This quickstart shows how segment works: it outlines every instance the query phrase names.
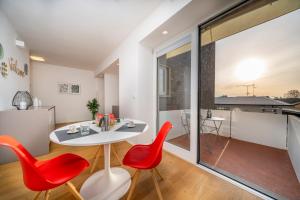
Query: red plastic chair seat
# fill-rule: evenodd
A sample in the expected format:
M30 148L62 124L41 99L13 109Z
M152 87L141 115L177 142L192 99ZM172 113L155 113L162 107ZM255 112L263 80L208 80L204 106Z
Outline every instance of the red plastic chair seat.
M89 166L89 163L84 159L77 155L67 153L69 154L64 154L53 159L45 161L39 161L35 164L40 172L43 176L46 179L53 184L53 188L63 184L72 179L78 175L86 168Z
M166 136L172 127L172 125L170 122L166 122L161 129L157 137L153 143L148 145L136 145L131 148L126 154L123 160L123 164L137 169L151 169L156 167L160 162L162 158L162 147Z
M135 145L128 151L123 160L123 164L137 169L148 169L152 168L151 161L153 160L149 159L151 154L151 146L147 145Z

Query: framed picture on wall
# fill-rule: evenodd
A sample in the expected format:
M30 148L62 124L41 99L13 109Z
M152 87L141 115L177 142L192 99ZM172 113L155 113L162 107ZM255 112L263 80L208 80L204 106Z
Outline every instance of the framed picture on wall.
M61 94L68 94L69 92L69 84L67 83L58 83L58 92Z
M80 84L66 83L58 83L58 92L61 94L75 94L77 95L81 93L81 88Z
M80 94L81 90L81 88L79 84L69 84L69 90L70 94Z

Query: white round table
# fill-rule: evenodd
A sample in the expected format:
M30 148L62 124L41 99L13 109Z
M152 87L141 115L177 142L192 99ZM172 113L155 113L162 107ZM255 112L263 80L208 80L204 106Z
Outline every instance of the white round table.
M214 131L216 131L217 135L219 135L219 132L222 125L223 121L225 121L225 118L219 117L213 117L209 118L205 118L201 119L201 129L203 133L203 127L208 127L212 128L211 132ZM204 124L207 122L205 121L212 121L214 126L215 127L212 127L208 125ZM219 122L219 124L218 126L216 122Z
M50 133L50 140L55 143L62 145L75 146L85 146L104 145L104 169L99 171L95 173L87 179L84 183L81 188L80 193L84 199L89 200L102 200L106 199L115 200L119 199L126 194L129 188L131 183L131 179L130 175L127 170L119 167L110 168L110 148L112 143L120 142L139 135L144 132L148 129L148 124L144 122L137 120L130 120L136 123L141 123L146 124L145 129L141 132L128 132L114 131L116 130L125 124L127 120L117 124L108 131L100 131L99 127L94 124L90 125L90 128L99 133L65 141L59 142L55 132L61 130L65 130L69 128L69 126L75 125L77 127L81 125L93 123L90 121L72 124L60 128Z

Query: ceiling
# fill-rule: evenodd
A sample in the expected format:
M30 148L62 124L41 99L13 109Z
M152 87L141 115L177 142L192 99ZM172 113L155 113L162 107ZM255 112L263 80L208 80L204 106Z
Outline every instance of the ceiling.
M243 0L221 0L223 1L217 0L194 0L188 4L172 17L160 26L150 34L142 41L144 45L149 47L154 48L175 37L179 35L184 31L207 20L208 19L242 1ZM165 30L169 31L167 35L163 35L162 32Z
M16 30L22 40L24 40L32 55L44 56L47 63L85 69L94 70L99 63L117 47L136 26L144 20L159 4L162 0L140 1L142 0L49 0L0 0L0 8L5 14Z
M96 77L101 78L103 78L105 73L116 74L118 75L119 73L119 59L118 59L115 61L110 65L101 73L97 74Z

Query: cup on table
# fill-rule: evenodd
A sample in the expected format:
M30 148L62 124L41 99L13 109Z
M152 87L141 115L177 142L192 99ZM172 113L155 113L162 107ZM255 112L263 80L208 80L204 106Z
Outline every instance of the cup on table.
M134 122L133 121L129 121L128 125L129 124L131 126L135 125L134 124Z
M127 123L127 127L135 127L135 125L133 121L128 121Z
M80 131L81 135L88 135L90 132L90 125L88 124L80 124Z
M70 127L69 125L69 132L73 132L72 133L76 132L76 126L75 125L71 125Z

